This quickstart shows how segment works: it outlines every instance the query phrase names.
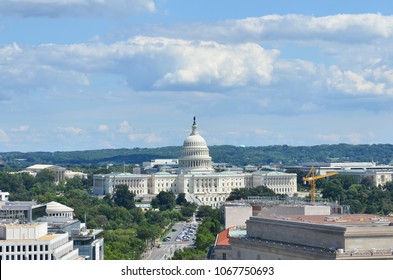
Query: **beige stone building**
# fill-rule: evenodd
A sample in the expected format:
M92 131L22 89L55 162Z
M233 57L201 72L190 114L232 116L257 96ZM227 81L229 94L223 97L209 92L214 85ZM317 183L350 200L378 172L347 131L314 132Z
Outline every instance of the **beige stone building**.
M323 215L301 216L251 217L247 222L247 233L245 237L239 238L230 238L231 252L232 259L247 260L256 260L260 259L279 260L332 259L393 259L393 217L384 217L360 214L351 215Z

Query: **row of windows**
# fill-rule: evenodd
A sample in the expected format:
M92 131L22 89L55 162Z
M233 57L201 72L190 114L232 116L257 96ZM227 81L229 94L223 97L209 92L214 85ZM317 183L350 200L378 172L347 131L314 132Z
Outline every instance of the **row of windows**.
M224 197L200 197L200 200L205 202L209 202L209 201L211 202L224 201L227 199Z
M187 150L189 151L183 151L182 154L183 158L185 156L209 156L209 154L208 150L201 150L197 151L191 150L192 151Z
M114 180L114 183L117 184L145 184L146 182L146 180L129 180L124 179L120 180Z
M164 183L159 183L158 182L157 187L164 187L164 186L168 187L169 185L167 181L164 185ZM171 187L172 186L176 187L176 183L171 183Z
M36 254L32 255L6 255L4 256L0 255L0 260L48 260L53 259L50 254Z
M283 193L294 192L296 191L292 188L273 188L273 191L277 193Z
M0 253L5 252L7 253L12 252L29 252L38 251L39 248L39 251L48 251L48 245L7 245L5 246L0 246Z

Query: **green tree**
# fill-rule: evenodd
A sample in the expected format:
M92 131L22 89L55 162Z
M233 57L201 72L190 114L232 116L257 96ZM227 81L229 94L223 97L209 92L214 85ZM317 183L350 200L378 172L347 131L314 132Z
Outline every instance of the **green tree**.
M137 237L143 240L147 243L149 243L149 242L153 245L155 244L155 240L159 237L162 231L160 227L159 226L150 224L146 222L144 222L138 226L137 229Z
M324 199L329 199L333 201L340 201L340 204L346 197L345 192L341 185L336 182L333 182L333 180L331 181L326 181L321 192L322 195Z
M105 247L105 260L125 260L130 259L132 260L141 259L141 256L146 247L143 241L136 237L136 233L134 229L118 229L114 230L108 230L104 231Z
M206 252L203 250L199 250L195 248L186 248L179 250L175 251L174 256L173 254L172 260L204 260L206 256Z
M236 188L232 191L227 199L227 201L232 201L237 200L246 199L251 196L258 196L263 197L276 196L275 192L267 187L265 186L258 186L254 188Z
M194 203L192 203L188 202L184 204L180 211L181 211L181 213L184 217L188 218L192 217L198 206Z
M158 208L161 210L159 211L171 210L175 208L175 196L173 192L168 192L162 191L152 200L151 205L154 208Z
M49 169L44 169L38 173L37 174L35 178L35 181L39 183L49 182L52 183L55 181L55 175L54 171L53 171Z
M179 205L184 205L188 202L187 201L185 197L185 193L179 193L176 199L176 204Z
M113 200L116 205L121 206L129 210L130 210L136 207L135 205L135 201L134 200L135 194L129 191L129 189L127 185L119 185L115 186L114 191L112 197Z

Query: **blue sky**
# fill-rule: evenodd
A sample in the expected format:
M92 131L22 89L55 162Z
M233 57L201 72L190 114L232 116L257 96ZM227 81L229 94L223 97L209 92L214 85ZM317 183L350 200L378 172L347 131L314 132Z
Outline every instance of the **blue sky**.
M344 143L359 144L392 143L393 94L393 5L388 1L363 1L359 0L335 1L276 1L106 0L1 0L0 6L0 151L58 151L112 148L155 147L181 144L190 131L193 116L197 117L200 132L211 146L224 144L254 146L285 144L293 146Z

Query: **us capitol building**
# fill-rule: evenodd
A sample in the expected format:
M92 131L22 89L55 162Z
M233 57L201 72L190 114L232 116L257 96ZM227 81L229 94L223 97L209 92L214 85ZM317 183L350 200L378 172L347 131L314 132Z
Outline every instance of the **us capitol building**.
M162 191L170 191L175 194L185 193L187 201L193 202L199 205L208 205L217 207L224 203L231 192L236 188L251 188L263 185L268 187L278 194L286 194L290 196L297 192L297 175L293 174L273 171L258 171L251 173L247 173L231 171L215 172L212 166L212 159L209 154L209 150L205 140L198 132L197 125L194 117L191 134L185 138L178 163L178 167L175 173L161 172L150 174L114 173L93 175L93 191L95 195L102 195L111 194L115 186L120 185L127 185L130 191L134 193L137 197L150 197L158 195Z

